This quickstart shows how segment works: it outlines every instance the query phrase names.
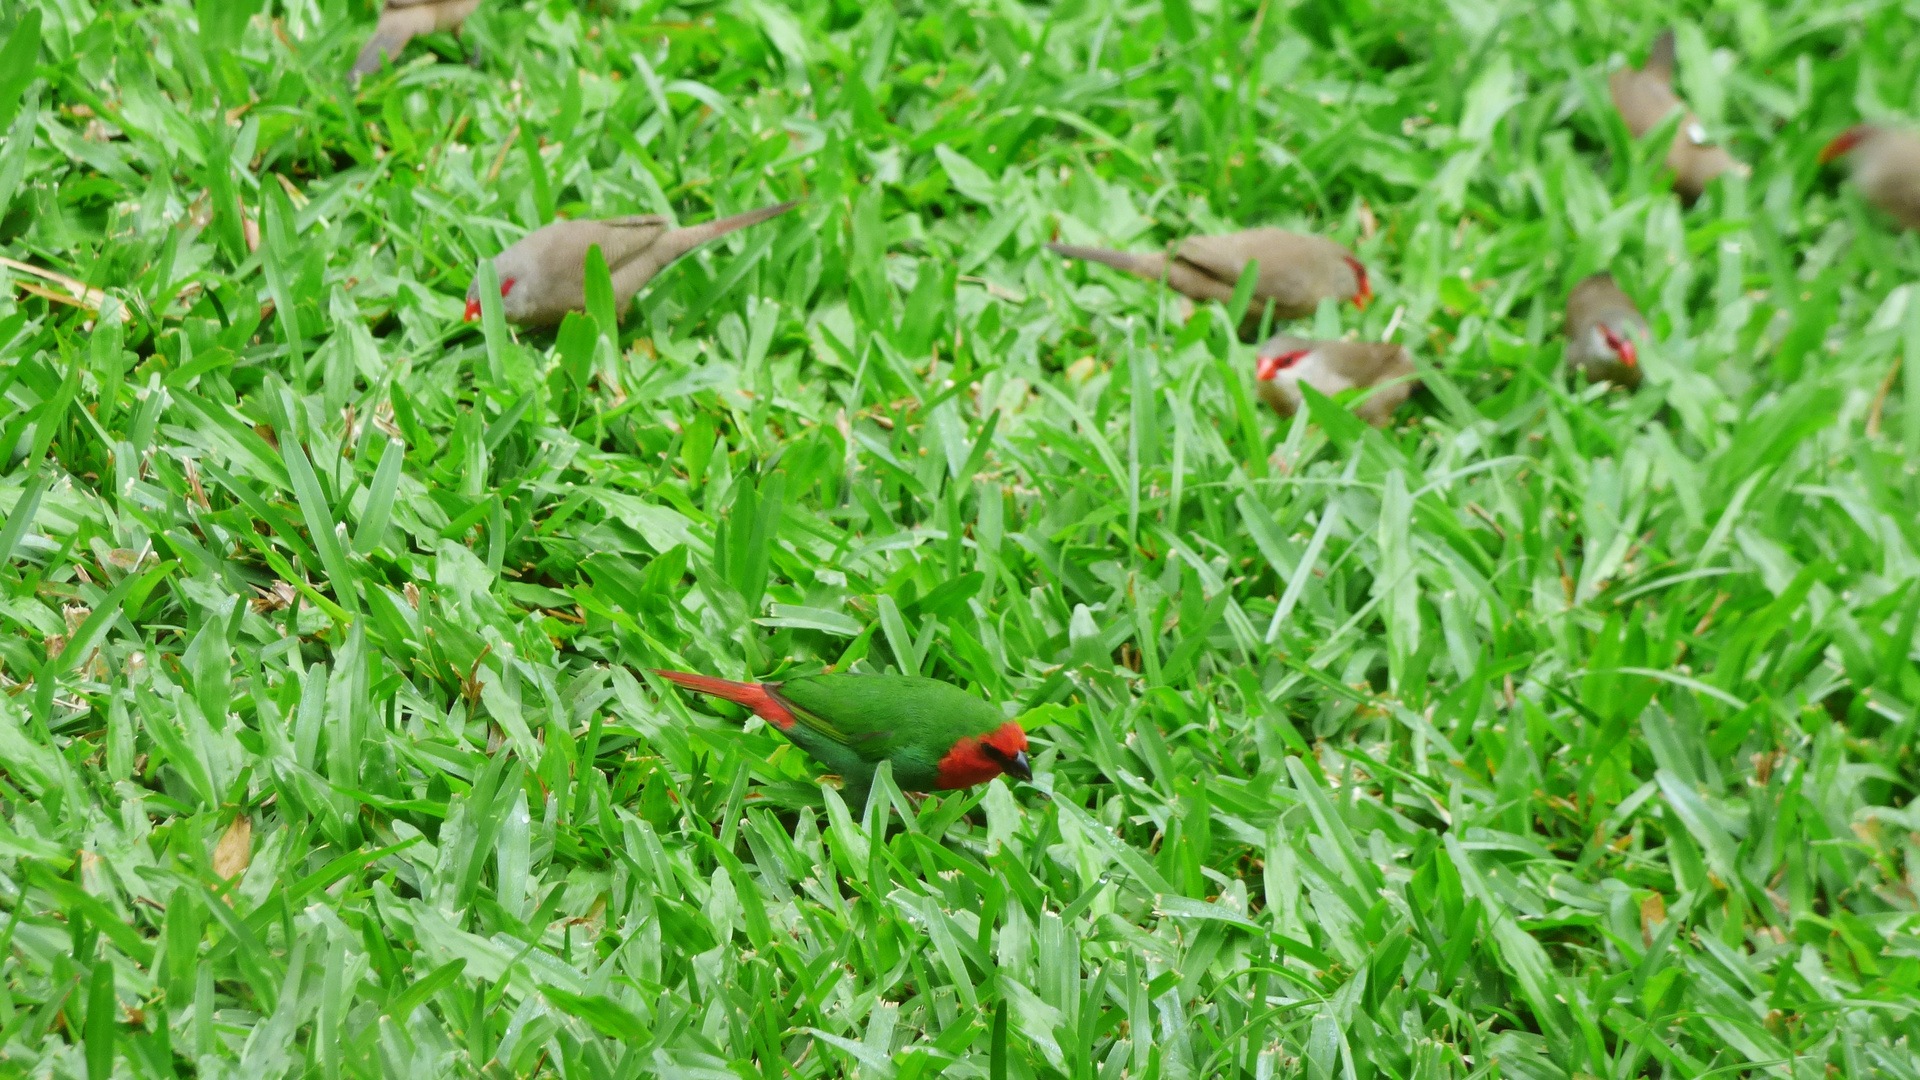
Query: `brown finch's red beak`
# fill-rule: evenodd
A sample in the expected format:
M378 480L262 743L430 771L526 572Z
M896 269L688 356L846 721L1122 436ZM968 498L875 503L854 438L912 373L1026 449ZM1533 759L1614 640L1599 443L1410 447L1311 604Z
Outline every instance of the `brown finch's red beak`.
M1637 350L1632 341L1617 333L1610 327L1603 324L1599 327L1606 342L1628 368L1637 367Z
M1857 126L1843 132L1823 147L1818 158L1819 162L1824 165L1850 152L1861 142L1865 135L1865 128Z
M478 297L467 300L463 322L475 321L481 317L482 311ZM503 299L507 296L515 284L517 279L507 278L500 283L500 293Z
M1308 355L1309 350L1299 350L1274 356L1259 357L1256 368L1256 378L1263 381L1271 380L1281 371L1291 367L1301 359Z
M1352 300L1357 309L1364 312L1374 296L1366 270L1358 260L1351 257L1344 257L1356 277L1357 285Z

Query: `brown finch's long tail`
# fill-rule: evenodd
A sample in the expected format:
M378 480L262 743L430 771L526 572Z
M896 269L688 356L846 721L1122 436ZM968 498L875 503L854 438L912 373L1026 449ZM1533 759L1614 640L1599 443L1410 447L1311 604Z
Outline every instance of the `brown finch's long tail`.
M1045 245L1051 251L1064 257L1099 263L1128 273L1155 278L1159 276L1157 268L1150 271L1141 257L1135 254L1107 249L1052 243Z

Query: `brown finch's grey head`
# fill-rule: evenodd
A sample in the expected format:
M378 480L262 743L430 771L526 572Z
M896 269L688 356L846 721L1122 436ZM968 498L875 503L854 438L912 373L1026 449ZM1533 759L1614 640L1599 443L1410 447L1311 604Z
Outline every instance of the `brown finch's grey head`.
M530 286L538 270L530 256L510 249L493 259L499 285L503 312L508 323L522 321L529 309L533 290ZM469 287L466 297L465 321L473 321L481 318L480 277L476 275Z
M1593 329L1601 340L1598 344L1614 354L1624 366L1630 369L1637 367L1637 348L1629 335L1630 331L1617 330L1605 321L1597 321Z
M1271 381L1282 371L1290 368L1311 354L1312 349L1297 349L1278 353L1271 355L1263 355L1258 358L1256 368L1256 378L1263 381Z

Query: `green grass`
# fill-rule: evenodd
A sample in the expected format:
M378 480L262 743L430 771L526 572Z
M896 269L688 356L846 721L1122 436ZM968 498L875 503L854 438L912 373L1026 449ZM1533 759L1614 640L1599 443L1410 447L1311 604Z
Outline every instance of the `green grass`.
M0 26L39 67L0 65L0 253L104 289L105 316L44 298L62 287L17 271L0 303L0 556L0 1074L47 1077L1241 1077L1920 1077L1916 619L1920 617L1920 397L1916 246L1812 157L1831 133L1911 99L1920 46L1895 3L1106 2L487 3L463 40L434 36L352 94L341 76L372 22L364 0L170 3L32 0L0 6ZM1053 236L1136 247L1254 223L1316 229L1357 247L1381 302L1320 312L1314 329L1408 342L1427 386L1384 433L1323 407L1283 425L1252 403L1252 352L1217 305L1184 317L1154 286L1043 255ZM652 682L647 665L774 676L830 665L941 676L1001 702L1033 731L1036 784L846 808L776 734ZM610 341L606 315L519 337L459 320L475 262L552 217L660 212L695 221L791 196L801 211L711 246L662 274ZM1755 171L1682 211L1658 171L1662 136L1635 146L1608 106L1605 75L1677 21L1684 92ZM1637 396L1566 383L1556 332L1567 285L1608 266L1656 330Z

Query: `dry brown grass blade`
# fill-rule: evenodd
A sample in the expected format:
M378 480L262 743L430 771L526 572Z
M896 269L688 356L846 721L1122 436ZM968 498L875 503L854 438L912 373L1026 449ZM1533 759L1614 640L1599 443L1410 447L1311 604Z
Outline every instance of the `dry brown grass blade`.
M55 291L29 281L19 281L15 283L24 291L51 301L98 313L109 295L102 290L89 286L69 276L41 267L0 256L0 266L16 272L36 277L59 286L65 292ZM130 317L124 304L115 308L119 321L126 322Z
M237 815L216 846L212 860L215 873L224 880L230 881L246 870L250 863L252 830L250 818L246 813Z

